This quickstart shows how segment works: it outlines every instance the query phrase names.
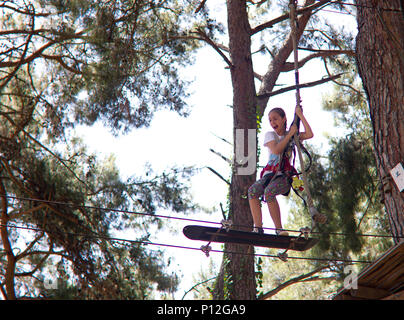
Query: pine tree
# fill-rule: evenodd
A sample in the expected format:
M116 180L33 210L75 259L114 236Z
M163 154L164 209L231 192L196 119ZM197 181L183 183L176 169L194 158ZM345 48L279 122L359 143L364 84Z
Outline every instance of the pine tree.
M404 25L402 12L404 7L403 1L359 1L355 1L358 8L357 20L358 24L358 34L356 40L356 49L358 68L368 100L374 137L374 144L377 168L380 181L384 186L382 195L391 228L391 232L395 237L395 243L399 243L401 238L404 234L404 196L392 180L390 170L403 161L404 153L404 146L403 139L404 131L402 114L403 109L402 104L404 96L404 61L403 57L404 37L403 29Z
M77 124L91 124L101 120L115 133L148 125L155 111L164 107L185 116L189 110L185 103L187 84L178 77L178 68L190 61L190 49L196 47L193 38L185 38L185 30L180 26L188 21L187 5L180 1L73 1L38 0L29 2L21 1L0 4L2 15L0 78L0 230L3 249L0 253L1 293L5 299L40 297L45 298L142 299L150 298L155 284L160 291L173 291L178 284L178 277L165 271L167 263L161 251L150 251L141 244L150 236L144 229L143 224L161 226L161 221L153 216L160 207L177 212L191 212L195 207L189 195L187 181L193 169L174 168L158 174L149 168L140 168L139 174L123 182L112 158L103 160L88 152L73 132ZM133 242L111 240L117 232L126 228L132 229L136 235ZM60 291L48 290L45 285L49 279L57 280ZM128 211L147 212L148 216L131 215Z

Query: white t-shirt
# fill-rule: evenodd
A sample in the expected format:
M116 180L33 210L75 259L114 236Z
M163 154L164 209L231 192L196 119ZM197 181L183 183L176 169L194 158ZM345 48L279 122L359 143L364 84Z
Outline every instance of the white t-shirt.
M264 145L269 142L275 140L277 144L278 143L285 137L284 135L282 136L277 135L277 133L273 131L270 131L266 133L264 139ZM279 162L280 158L281 155L277 154L273 154L270 149L269 147L268 150L268 165L272 166L276 166Z

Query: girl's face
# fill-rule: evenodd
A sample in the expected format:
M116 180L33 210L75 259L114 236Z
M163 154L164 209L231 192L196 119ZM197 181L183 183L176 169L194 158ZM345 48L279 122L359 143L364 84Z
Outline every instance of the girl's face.
M285 129L286 117L282 117L276 112L270 112L269 115L269 121L271 126L278 135L282 135L285 133Z

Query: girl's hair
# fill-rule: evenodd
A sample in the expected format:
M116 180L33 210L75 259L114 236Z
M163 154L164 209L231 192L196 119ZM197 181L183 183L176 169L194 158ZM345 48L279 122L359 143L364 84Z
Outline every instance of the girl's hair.
M286 114L284 110L281 108L277 108L279 107L271 109L268 115L273 112L276 112L280 117L285 118L286 118ZM286 120L284 126L286 130L287 127L287 122Z

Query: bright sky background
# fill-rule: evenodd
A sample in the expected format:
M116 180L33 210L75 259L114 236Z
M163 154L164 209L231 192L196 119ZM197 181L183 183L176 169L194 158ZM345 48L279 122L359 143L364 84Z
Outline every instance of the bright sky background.
M99 124L89 129L78 130L78 134L82 135L90 150L107 155L113 153L116 157L116 162L122 176L139 175L147 162L151 164L154 171L159 172L174 166L194 166L198 168L210 166L227 178L230 176L230 170L227 163L209 150L211 148L229 157L232 153L232 147L219 139L216 135L232 142L232 110L229 106L232 102L232 91L229 71L221 57L211 47L204 47L199 51L194 65L183 70L184 76L194 81L191 87L191 97L188 102L192 107L191 115L185 119L172 112L164 111L156 114L149 128L136 130L126 135L115 138ZM327 84L300 90L305 115L312 127L315 137L309 142L326 151L327 145L325 134L335 136L341 134L340 129L335 128L332 115L322 110L321 103L323 95L330 91L332 85ZM192 189L194 200L202 205L216 209L211 215L200 214L187 217L191 218L220 222L222 218L219 203L226 204L227 185L207 169L204 169L192 179ZM194 285L193 277L201 270L207 270L211 259L219 264L223 255L219 253L212 253L208 259L203 252L195 250L173 249L166 249L166 257L173 257L171 268L182 276L180 288L175 295L175 299L181 299L184 293ZM169 220L170 227L177 230L176 234L166 232L156 235L151 241L199 248L204 242L188 240L182 233L182 228L186 225L194 223ZM296 93L292 92L271 98L262 123L263 129L258 141L261 146L265 132L271 130L267 118L268 111L273 107L282 107L286 111L289 124L293 117ZM305 65L300 72L300 83L318 80L324 75L322 63L313 61ZM348 24L355 24L355 20L350 16L328 12L327 17ZM277 84L294 85L293 71L281 76ZM261 61L254 65L256 71L263 74L267 68L269 61ZM263 207L264 227L273 227L267 208ZM287 204L283 198L281 202L283 222L287 220ZM262 148L259 165L265 165L267 152ZM220 244L211 244L213 249L221 250ZM213 13L223 15L222 11L213 10ZM192 298L193 294L189 293L186 298ZM162 214L172 214L169 212L158 212ZM158 247L149 246L153 251Z

